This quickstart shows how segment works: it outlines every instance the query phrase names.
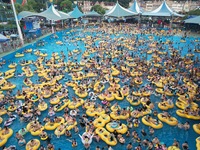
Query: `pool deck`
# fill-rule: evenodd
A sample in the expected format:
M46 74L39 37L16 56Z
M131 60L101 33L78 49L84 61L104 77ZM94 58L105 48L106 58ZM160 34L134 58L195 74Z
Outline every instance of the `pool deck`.
M23 47L24 47L31 44L32 43L33 43L39 40L52 34L54 33L49 33L47 34L46 34L42 36L37 38L30 43L27 43L23 45L23 46L16 49L13 49L13 50L0 53L0 58L1 58L16 51L22 48Z

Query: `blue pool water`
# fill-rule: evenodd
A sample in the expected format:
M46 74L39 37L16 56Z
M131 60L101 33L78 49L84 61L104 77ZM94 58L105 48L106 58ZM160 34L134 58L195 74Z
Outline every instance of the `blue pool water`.
M35 42L25 48L20 49L19 52L27 48L39 49L43 52L47 52L48 55L46 59L50 59L52 52L57 52L60 54L61 51L63 51L67 57L67 55L68 51L72 51L79 47L82 51L82 53L78 55L78 59L80 62L81 54L85 51L84 42L82 41L77 41L71 44L62 37L67 36L70 38L74 38L88 36L88 35L93 36L99 36L99 33L82 32L82 29L78 29L74 32L68 33L70 30L61 31L56 33L58 35L58 39L51 38L51 35L46 37L42 39L46 42L45 46L37 47ZM164 125L162 129L155 130L155 133L153 137L157 136L158 138L168 146L172 145L174 139L178 139L181 145L184 141L188 141L191 150L196 150L196 145L195 140L198 136L192 128L192 124L200 122L183 118L176 115L176 107L175 107L169 111L171 115L177 118L180 122L184 123L189 120L191 126L190 130L186 131L182 129L176 127L170 126L164 123L162 124ZM47 131L47 133L51 135L51 141L55 146L56 150L60 148L62 150L71 149L75 149L80 150L84 149L78 134L75 134L73 130L71 130L73 136L78 142L78 146L74 148L71 147L71 143L67 140L66 141L66 136L62 135L59 139L55 136L54 131ZM196 48L191 42L195 38L186 38L186 43L180 43L180 37L177 36L165 37L160 38L156 36L153 38L156 40L161 40L165 42L167 38L175 42L174 47L177 48L183 48L182 56L186 56L188 45L192 49ZM26 127L27 123L21 122L17 118L10 127L14 130L14 134L8 141L5 146L16 145L18 149L25 149L25 147L18 146L17 141L15 137L15 133L23 127ZM37 57L33 54L27 53L25 57L19 58L15 58L14 53L4 57L7 61L7 63L0 71L3 72L9 69L8 66L11 62L18 62L23 59L36 61ZM18 86L14 89L12 94L15 95L15 94L19 88L21 90L23 83L23 79L26 77L20 77L16 78L11 78L7 80ZM117 149L126 149L126 145L131 141L135 147L140 143L135 143L130 137L126 137L126 144L123 145L118 143L117 145L112 148ZM149 128L142 123L140 117L140 124L138 128L134 128L129 131L135 130L138 132L140 137L142 137L140 132L143 128L147 133ZM94 150L97 145L102 147L106 146L105 142L101 141L98 143L93 140L93 142L91 145L91 150ZM35 138L41 139L37 136L32 136L29 132L24 136L27 142L32 139ZM118 101L119 105L123 108L131 105L124 99L123 101ZM156 96L152 94L150 98L155 103L160 101L160 96ZM45 110L40 117L41 122L46 115L47 117L48 110ZM74 95L74 91L70 87L68 88L70 95L69 93L70 98ZM32 81L37 82L39 76L35 75L31 78ZM20 64L16 69L18 74L22 72ZM145 36L138 35L139 38L147 39L149 35L143 35ZM64 45L57 45L55 41L63 41ZM86 131L79 126L79 133L81 134ZM65 113L62 111L60 112L56 112L57 116L61 116ZM41 141L41 145L47 146L47 141ZM37 69L34 65L30 64L32 71ZM147 48L145 44L138 47L141 49ZM9 117L6 114L1 117L5 120ZM80 108L80 109L80 115L86 112ZM125 37L130 35L120 34L117 36L121 36ZM60 82L64 84L66 82L63 78ZM157 108L157 104L155 110L159 112L163 112ZM114 39L117 35L109 35ZM65 78L70 78L67 72ZM116 103L116 99L110 103L112 104ZM72 58L68 58L64 61L72 60ZM200 57L198 52L195 57ZM152 139L149 135L145 138ZM152 55L148 55L148 59L150 59ZM99 41L96 41L95 44L98 45ZM97 102L100 103L100 99L97 99ZM178 97L174 96L173 98L174 100ZM146 80L143 84L148 83ZM165 48L167 49L168 47L166 44ZM93 53L90 57L94 57ZM87 118L92 119L92 116ZM126 120L121 122L126 123ZM3 122L0 126L3 127ZM36 106L38 103L36 101Z

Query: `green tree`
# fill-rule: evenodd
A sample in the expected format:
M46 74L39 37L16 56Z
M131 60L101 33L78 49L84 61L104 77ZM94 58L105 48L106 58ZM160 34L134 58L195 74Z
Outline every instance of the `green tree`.
M92 11L93 10L100 14L103 14L101 15L105 14L105 9L99 5L96 5L92 7L91 10Z
M200 14L200 9L195 9L197 10L192 10L184 14L186 15L183 17L182 16L182 20L189 19L187 18L191 15L195 15L199 16Z
M17 14L21 12L22 10L23 12L23 8L21 4L17 3L15 3L15 7L16 11Z
M36 12L41 12L39 11L43 8L45 8L45 4L44 1L38 0L28 0L27 5L28 5L30 6L26 6L31 9L32 7L32 10Z
M189 15L200 15L200 8L198 9L189 11L188 14Z
M23 11L28 11L35 12L35 10L34 10L32 5L27 3L27 5L26 3L23 7Z
M61 2L62 4L63 0L55 0L54 3L55 4L56 4L58 9L62 10L61 6Z
M60 6L64 12L69 12L73 10L72 3L70 0L65 0L61 2Z
M127 8L129 7L129 2L131 2L131 0L118 0L119 4L124 7Z

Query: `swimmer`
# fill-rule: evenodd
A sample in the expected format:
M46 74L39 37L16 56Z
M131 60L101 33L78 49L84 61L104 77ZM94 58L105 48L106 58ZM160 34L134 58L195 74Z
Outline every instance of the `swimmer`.
M189 146L187 141L185 141L182 145L182 149L185 150L189 150Z
M26 144L26 140L23 138L21 138L21 140L20 138L18 142L19 146L24 146Z
M184 124L183 123L183 127L185 130L189 130L190 129L190 125L188 121Z
M77 147L78 145L77 141L75 140L77 139L71 139L73 140L67 139L66 140L72 143L72 147Z

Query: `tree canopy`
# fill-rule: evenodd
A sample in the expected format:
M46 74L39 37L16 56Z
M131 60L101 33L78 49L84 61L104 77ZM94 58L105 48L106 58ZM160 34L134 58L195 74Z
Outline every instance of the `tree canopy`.
M184 17L183 16L182 20L188 19L188 17L192 15L196 15L199 16L200 14L200 9L195 9L197 10L192 10L186 13Z
M17 3L15 3L16 12L19 13L22 11L28 11L37 12L41 12L41 9L44 9L46 6L44 2L43 1L35 0L28 0L26 4L23 6L21 4Z
M105 14L106 10L102 7L100 5L96 5L92 7L91 10L92 11L93 10L100 14L103 14L101 15Z
M200 15L200 8L198 9L189 11L188 14L189 15Z
M70 0L65 0L61 2L60 5L61 10L65 12L69 12L73 10L72 3Z

